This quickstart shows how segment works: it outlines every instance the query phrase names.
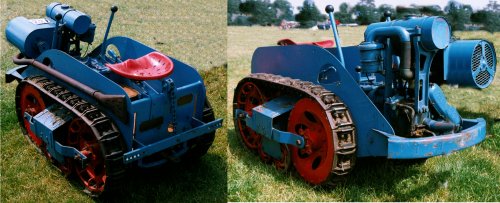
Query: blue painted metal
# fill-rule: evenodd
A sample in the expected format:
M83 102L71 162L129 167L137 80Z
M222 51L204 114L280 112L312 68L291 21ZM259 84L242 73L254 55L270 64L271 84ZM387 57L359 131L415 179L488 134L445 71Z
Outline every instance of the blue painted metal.
M57 49L58 45L59 36L59 32L60 20L55 19L57 20L55 20L55 24L54 31L52 41L51 49Z
M451 29L448 23L443 17L438 17L434 16L432 17L428 17L414 18L402 20L397 20L386 22L374 23L369 25L365 31L365 39L371 31L378 28L391 27L397 26L402 27L406 29L414 29L417 27L422 30L422 44L425 49L430 51L438 49L443 49L447 47L450 42L451 38Z
M430 101L433 105L437 112L447 120L458 126L462 125L462 121L461 117L456 109L447 102L444 94L440 87L435 84L430 86L429 91L429 97Z
M343 66L345 66L344 58L343 55L340 40L338 36L336 24L335 17L334 19L333 9L332 12L330 12L328 13L333 32L336 45L337 53L338 51L340 61Z
M378 27L371 29L366 28L368 29L365 31L365 42L373 42L379 39L380 38L394 37L398 37L401 42L409 42L410 40L410 35L408 31L404 28L399 26L394 26L392 27ZM373 25L373 24L369 26L369 27Z
M279 97L267 102L252 109L252 117L248 116L245 111L237 110L235 113L239 115L245 115L245 122L247 126L253 129L258 133L269 139L282 144L286 144L295 146L299 148L303 148L305 143L303 137L298 135L277 129L274 126L276 123L274 119L278 118L284 114L289 113L294 106L298 99L291 97L286 96L282 97ZM278 150L279 152L279 145Z
M266 152L264 153L274 158L275 159L280 160L282 157L281 147L281 143L278 142L270 139L268 137L264 136L261 141L262 146L262 151Z
M449 154L456 151L461 150L479 143L485 139L486 131L486 123L484 119L480 118L476 119L464 119L463 122L464 129L458 133L420 138L405 138L377 131L388 139L388 151L387 158L394 159L409 159L424 158L441 155Z
M6 83L9 83L15 80L19 81L25 78L20 74L28 67L25 65L21 65L23 66L18 66L9 70L5 73L6 79Z
M359 45L360 59L362 71L366 73L376 73L382 71L383 69L384 58L382 54L382 51L384 47L383 44L379 43L369 42L364 42Z
M55 2L50 4L46 8L46 16L54 20L57 19L54 17L58 14L62 14L62 19L63 25L73 31L77 34L83 34L88 31L91 24L91 17L84 13L80 11L74 9L70 6L65 4Z
M349 110L356 125L358 149L356 154L360 157L373 156L387 156L387 140L379 136L371 129L377 129L393 135L394 131L388 121L371 101L346 69L332 53L320 47L309 45L298 45L296 46L287 46L265 47L258 48L255 52L252 59L252 73L269 73L299 79L321 85L341 98ZM322 72L330 67L334 67L336 71L330 71L326 72L328 78L334 78L326 83L320 83L319 79ZM349 56L345 59L349 60Z
M425 52L419 45L420 37L415 37L413 43L413 47L415 47L415 57L414 61L415 67L421 67L419 68L415 68L415 77L413 81L414 85L413 97L418 102L414 102L414 109L416 110L417 114L413 124L417 125L423 123L424 119L429 117L429 96L428 92L430 83L429 80L430 68L432 60L434 56L435 52ZM425 58L424 64L421 64L421 59L423 55Z
M35 135L43 140L46 144L46 150L50 153L52 157L60 163L65 163L65 157L71 158L80 157L76 160L80 160L82 167L87 162L87 157L79 151L73 147L68 146L64 146L54 139L54 131L56 130L72 119L74 115L68 110L64 108L57 104L54 104L44 110L33 117L27 113L24 114L25 118L30 122L31 129L35 132L37 132Z
M55 23L52 19L35 19L29 20L24 17L16 17L10 21L7 25L5 32L7 41L16 47L27 57L34 58L44 51L50 49L52 42L52 36L54 31ZM32 23L37 22L38 24Z
M166 149L174 146L178 144L184 143L191 139L213 131L218 128L222 127L222 119L219 119L208 123L204 123L198 120L198 127L195 127L189 130L171 137L166 138L162 140L139 148L128 152L123 155L124 163L130 163Z
M356 67L361 66L360 59L360 47L358 46L349 46L341 48L343 52L347 57L345 63L345 68L351 75L356 82L364 82L368 81L368 77L366 77L366 75L356 71ZM338 53L336 49L332 48L326 48L325 50L329 51L332 54L336 57L338 57ZM380 75L382 74L375 73L374 76L375 74L376 81L380 81L384 80L384 76ZM370 74L370 79L371 81L372 77ZM385 63L389 62L385 60L384 63ZM362 88L364 88L362 84ZM368 87L366 88L370 88L372 87Z
M473 87L482 89L488 87L492 82L494 78L496 70L496 55L495 50L490 42L483 40L458 40L451 43L444 51L444 79L447 83Z
M284 96L283 97L279 97L267 102L252 109L252 116L250 116L244 111L240 109L235 109L235 114L239 117L245 117L245 121L246 125L262 136L262 150L267 154L276 159L280 160L282 157L281 144L291 145L301 149L305 147L305 141L302 136L275 128L275 126L279 123L276 119L289 113L299 99L294 97Z
M64 5L55 3L47 6L47 17L45 21L37 20L29 20L23 17L16 18L7 24L6 33L7 39L21 51L26 56L49 65L53 69L91 88L104 94L124 96L125 108L126 115L124 120L110 108L106 107L95 99L78 88L66 83L39 69L30 65L13 68L6 73L6 81L22 80L30 76L40 75L48 78L100 109L111 119L120 132L130 156L141 154L141 158L128 159L127 163L136 163L141 167L155 166L164 163L168 159L144 163L143 158L162 150L169 149L171 158L180 157L189 150L188 141L214 131L221 126L221 119L206 123L201 122L206 101L206 89L203 81L196 69L171 57L174 67L173 73L167 77L156 80L135 81L120 76L109 70L104 64L109 63L117 63L130 59L136 59L156 50L132 39L125 37L111 37L86 56L82 56L77 52L70 50L69 44L61 44L54 49L50 49L54 33L55 22L52 18L58 13L63 13L63 28L78 35L82 39L74 43L86 42L90 43L93 39L95 25L91 24L89 16ZM113 56L100 55L101 51L111 50L110 46L116 47L117 51ZM56 153L68 153L68 149L55 143L53 148L60 151L50 151ZM124 89L125 86L137 92L137 96L131 98ZM47 117L44 117L43 123L54 121ZM156 124L148 127L145 123L152 121ZM46 142L53 142L53 139L45 139ZM175 126L171 132L169 126ZM47 132L35 131L36 134ZM41 44L48 44L44 48ZM174 145L175 149L170 150Z

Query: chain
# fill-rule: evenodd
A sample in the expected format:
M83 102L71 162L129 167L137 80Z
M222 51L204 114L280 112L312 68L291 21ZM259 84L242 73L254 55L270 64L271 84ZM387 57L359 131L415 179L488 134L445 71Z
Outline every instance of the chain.
M172 129L172 134L176 134L176 128L177 124L176 119L176 107L175 88L175 84L172 78L166 78L165 81L169 89L166 91L168 91L168 95L170 99L170 113L172 116L171 122L168 127Z

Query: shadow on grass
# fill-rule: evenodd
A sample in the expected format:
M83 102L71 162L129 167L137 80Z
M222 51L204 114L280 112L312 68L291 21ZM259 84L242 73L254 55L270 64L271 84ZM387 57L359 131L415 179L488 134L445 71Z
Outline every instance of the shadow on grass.
M462 108L458 108L459 114L460 114L462 118L474 119L479 118L483 118L486 120L487 126L487 134L492 134L493 130L493 124L500 121L500 118L494 118L487 114L479 112L475 112L467 111L466 109Z
M425 159L415 160L391 160L384 158L361 158L357 159L355 168L339 187L346 189L345 197L346 201L370 201L368 198L374 195L381 196L392 196L391 201L404 201L419 200L428 195L433 193L443 185L451 175L450 171L426 173L428 180L425 184L414 187L412 184L412 189L408 191L401 183L406 180L415 181L425 173L421 167L425 162Z
M225 158L218 155L208 154L199 159L190 163L167 164L160 167L149 169L141 169L135 168L130 170L126 178L122 189L105 195L95 201L102 202L155 202L159 201L174 202L226 202L227 194L227 185L226 162Z

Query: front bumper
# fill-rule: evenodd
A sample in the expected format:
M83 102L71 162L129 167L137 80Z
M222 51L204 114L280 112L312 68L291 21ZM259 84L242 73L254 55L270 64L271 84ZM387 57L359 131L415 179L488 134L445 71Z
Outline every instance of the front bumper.
M389 134L382 132L376 131L387 137L388 149L387 158L394 159L412 159L425 158L442 155L449 154L455 151L461 150L477 144L484 140L486 135L486 121L482 118L475 119L463 119L463 125L464 129L460 133L420 138L407 138Z

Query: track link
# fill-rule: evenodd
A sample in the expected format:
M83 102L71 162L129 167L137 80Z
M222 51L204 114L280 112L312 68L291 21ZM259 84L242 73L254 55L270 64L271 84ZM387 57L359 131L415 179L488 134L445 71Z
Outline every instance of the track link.
M22 81L19 86L23 85L26 83L33 85L35 87L41 92L74 113L76 117L81 118L92 130L98 141L101 146L102 152L105 158L106 176L106 181L104 191L114 190L120 186L125 175L126 169L123 163L123 155L126 149L120 132L110 119L101 111L96 107L83 99L47 78L42 76L31 76ZM91 192L86 189L85 192L92 196L98 196L100 193Z
M253 82L264 90L263 94L270 98L275 98L281 95L294 95L303 98L309 97L319 103L323 108L328 118L333 136L335 155L334 161L331 172L330 180L336 180L342 176L346 175L354 168L356 157L356 131L355 126L352 121L350 113L345 105L335 94L321 86L312 83L277 75L261 73L256 73L248 76L241 80L238 86L248 81Z

